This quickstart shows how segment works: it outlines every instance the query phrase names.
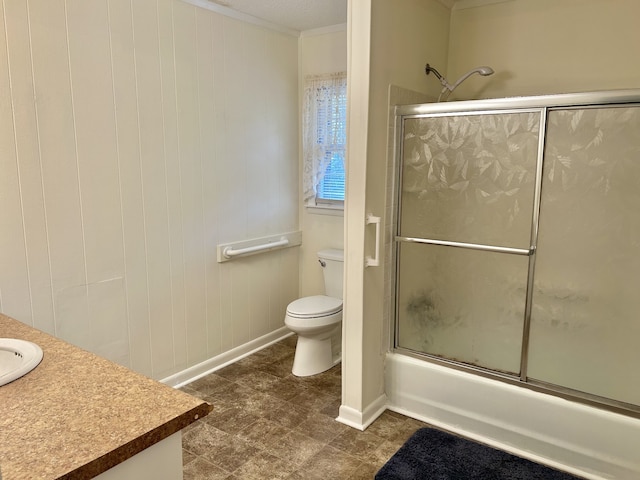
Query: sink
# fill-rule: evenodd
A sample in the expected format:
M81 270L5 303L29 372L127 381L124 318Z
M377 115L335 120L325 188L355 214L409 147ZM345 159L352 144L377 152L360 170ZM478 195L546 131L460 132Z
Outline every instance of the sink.
M18 339L4 338L0 338L0 386L7 384L25 375L38 366L43 357L42 349L37 345L28 341Z

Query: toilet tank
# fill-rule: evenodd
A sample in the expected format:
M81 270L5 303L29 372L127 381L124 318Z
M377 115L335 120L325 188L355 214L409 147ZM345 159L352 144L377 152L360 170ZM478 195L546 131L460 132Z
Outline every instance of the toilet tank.
M343 297L343 272L344 254L343 250L333 249L325 249L327 250L322 250L317 253L320 263L323 269L324 282L325 286L325 295L342 299Z

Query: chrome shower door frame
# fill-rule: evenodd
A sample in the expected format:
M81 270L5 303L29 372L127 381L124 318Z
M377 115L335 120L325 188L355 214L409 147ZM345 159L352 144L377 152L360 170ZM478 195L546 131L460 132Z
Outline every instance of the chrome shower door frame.
M507 98L429 104L401 105L395 107L395 126L394 145L396 173L394 198L393 239L393 248L391 293L393 300L392 350L421 359L453 368L470 372L523 387L640 418L640 406L626 403L592 394L529 378L527 374L536 257L540 222L540 210L542 190L542 174L545 152L548 115L551 110L561 109L627 106L638 106L640 102L640 89ZM400 221L402 214L402 192L405 119L517 113L536 112L540 117L530 236L529 248L518 248L406 236L400 235ZM528 256L528 264L519 373L516 375L405 348L398 346L398 329L399 307L398 303L399 251L401 243L417 243Z

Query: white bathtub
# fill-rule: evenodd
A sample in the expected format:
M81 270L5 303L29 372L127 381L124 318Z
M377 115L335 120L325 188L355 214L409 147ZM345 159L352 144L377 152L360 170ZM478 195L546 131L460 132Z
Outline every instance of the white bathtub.
M396 353L391 353L387 356L385 378L389 409L510 452L590 479L640 480L640 420L505 383L434 364Z

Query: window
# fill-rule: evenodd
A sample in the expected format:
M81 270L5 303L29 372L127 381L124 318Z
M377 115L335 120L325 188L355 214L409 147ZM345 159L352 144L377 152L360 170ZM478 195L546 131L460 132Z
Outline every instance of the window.
M330 74L332 75L308 77L305 82L303 129L303 144L304 166L303 193L305 205L323 207L342 207L344 202L345 188L345 167L344 163L346 146L346 73Z

